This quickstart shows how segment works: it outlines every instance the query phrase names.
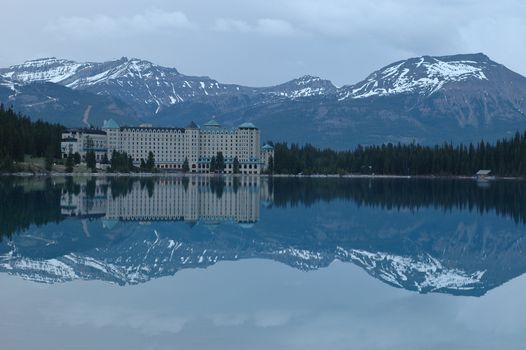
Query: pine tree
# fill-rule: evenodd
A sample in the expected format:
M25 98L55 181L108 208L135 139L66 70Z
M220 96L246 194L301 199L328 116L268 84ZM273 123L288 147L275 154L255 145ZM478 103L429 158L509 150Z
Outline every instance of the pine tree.
M71 153L70 153L67 158L66 160L65 167L65 172L67 173L71 173L73 172L74 160L74 159Z
M223 173L225 168L225 164L224 157L222 152L217 152L216 161L216 169L214 169L220 173Z
M186 173L187 172L190 170L189 165L188 157L187 159L186 157L182 166L182 171Z
M81 155L77 152L73 154L74 163L77 165L80 164L81 160Z
M96 156L94 151L92 150L91 150L86 153L86 163L88 168L94 173L96 172Z
M214 173L216 170L216 157L214 156L212 156L210 163L210 168L209 172L212 173Z
M274 159L272 155L269 156L268 165L268 169L267 167L268 173L272 174L274 171Z
M233 173L236 174L240 173L240 164L237 156L236 156L233 161Z
M153 171L155 168L155 160L153 152L150 151L148 155L148 157L146 161L146 169L149 171Z
M105 153L104 152L103 157L101 161L101 163L106 165L109 164L109 160L107 154Z

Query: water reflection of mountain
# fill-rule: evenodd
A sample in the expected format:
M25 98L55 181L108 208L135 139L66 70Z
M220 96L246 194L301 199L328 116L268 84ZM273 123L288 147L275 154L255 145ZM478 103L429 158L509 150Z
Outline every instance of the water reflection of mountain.
M373 276L391 285L421 292L438 291L452 294L479 295L523 273L526 269L524 230L524 184L520 182L496 182L487 187L480 187L473 181L440 181L311 179L197 178L133 179L129 178L97 179L81 182L60 179L43 181L11 180L1 182L0 224L4 234L18 233L0 243L0 269L34 281L55 282L77 279L97 279L123 284L141 283L160 276L172 275L181 269L207 267L219 261L252 258L272 259L303 270L311 270L327 266L336 259L357 264ZM19 203L13 210L7 203Z

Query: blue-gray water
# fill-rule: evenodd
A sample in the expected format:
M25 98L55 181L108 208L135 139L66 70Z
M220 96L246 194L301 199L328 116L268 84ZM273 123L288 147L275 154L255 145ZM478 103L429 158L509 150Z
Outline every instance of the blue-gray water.
M282 179L194 177L190 178L24 179L0 179L0 333L3 348L28 349L372 349L520 349L526 344L525 279L526 261L526 183L515 181L492 182L391 179Z

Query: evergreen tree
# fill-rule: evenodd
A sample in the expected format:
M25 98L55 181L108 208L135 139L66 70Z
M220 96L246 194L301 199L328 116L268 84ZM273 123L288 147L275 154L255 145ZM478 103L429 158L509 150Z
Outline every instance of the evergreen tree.
M223 173L225 168L225 164L224 157L222 152L217 152L216 161L216 165L215 170L220 173Z
M81 161L81 157L79 153L77 152L76 151L73 155L74 162L76 165L80 164Z
M268 163L268 167L267 169L268 173L272 174L274 171L274 159L272 155L270 155L269 158Z
M127 155L127 154L124 155L128 157L127 158L127 171L129 172L134 171L135 168L133 164L133 158L131 156L127 156Z
M240 173L240 165L237 155L235 158L234 156L233 165L233 173L236 174Z
M148 154L148 157L146 161L146 169L149 171L153 171L155 168L155 161L153 152L150 151Z
M109 164L109 160L107 155L108 154L104 153L101 160L101 164Z
M121 153L122 152L113 151L112 153L112 157L110 163L110 167L109 171L126 173L131 171L134 169L132 160L125 151Z
M216 157L214 156L212 156L210 163L210 168L209 172L212 173L214 173L216 170Z
M2 155L4 156L0 156L0 171L10 172L14 170L13 160L12 159L10 155Z
M187 159L186 157L182 166L182 171L186 173L187 172L190 170L189 165L188 157Z
M47 171L51 171L53 166L53 158L49 156L46 156L45 161L45 168Z
M92 150L91 150L86 153L86 163L88 168L94 173L96 172L96 156L94 151Z
M74 159L72 154L70 153L67 158L66 160L65 167L65 172L68 173L72 173L73 171L74 163Z

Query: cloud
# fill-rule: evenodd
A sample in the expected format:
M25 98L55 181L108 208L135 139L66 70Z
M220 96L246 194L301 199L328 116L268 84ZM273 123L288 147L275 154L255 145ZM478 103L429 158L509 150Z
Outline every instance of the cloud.
M258 19L255 23L251 24L246 21L238 19L220 18L215 20L215 23L212 30L223 32L254 33L256 33L264 36L289 37L301 34L302 33L289 22L281 19L269 18L264 18Z
M294 28L292 24L284 20L278 19L264 18L257 21L256 31L264 35L275 36L293 36L301 33L295 28Z
M56 33L65 34L79 38L84 38L97 37L102 35L107 36L122 37L144 33L153 33L167 31L186 29L192 29L197 26L190 21L184 13L177 11L167 12L156 9L152 9L135 15L114 17L103 15L97 15L93 17L61 17L55 22L49 25L48 29Z
M222 18L218 18L215 22L213 29L216 31L231 32L239 32L246 33L251 31L254 29L245 21L241 20Z

